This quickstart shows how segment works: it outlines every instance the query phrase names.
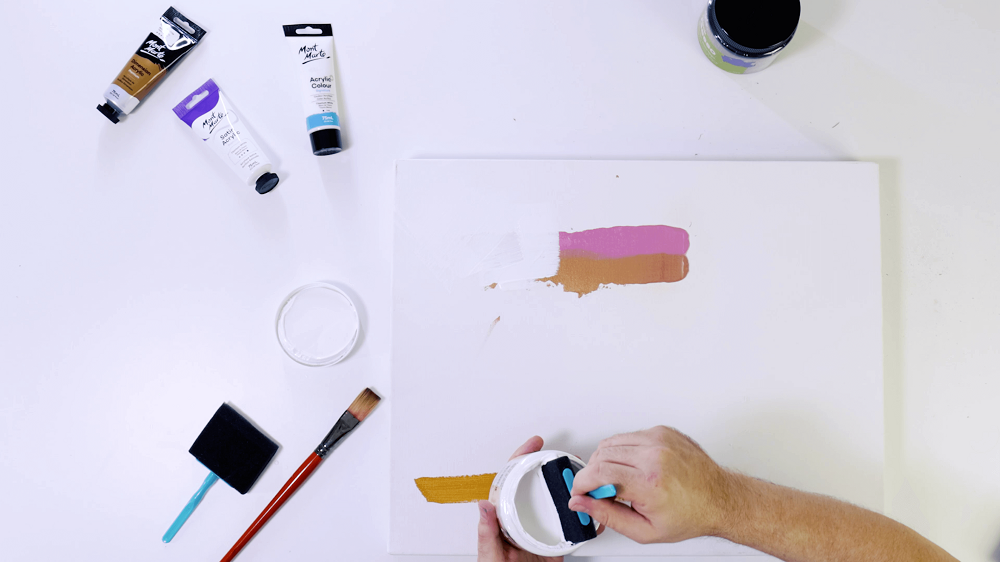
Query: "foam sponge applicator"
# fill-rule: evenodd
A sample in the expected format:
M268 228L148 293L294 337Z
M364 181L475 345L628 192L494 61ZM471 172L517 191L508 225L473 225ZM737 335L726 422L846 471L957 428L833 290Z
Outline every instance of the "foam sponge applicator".
M278 445L271 440L229 405L223 404L208 423L189 450L192 455L216 475L242 494L246 494L261 474L276 452Z
M563 456L541 465L541 471L556 508L559 517L565 540L575 544L596 538L596 528L590 517L585 514L575 512L569 509L568 505L571 495L573 477L578 470L570 461L568 457Z
M223 404L215 413L188 451L211 471L199 490L191 499L163 537L163 542L169 542L201 501L208 489L220 478L242 494L246 494L262 473L278 449L277 445L229 405Z

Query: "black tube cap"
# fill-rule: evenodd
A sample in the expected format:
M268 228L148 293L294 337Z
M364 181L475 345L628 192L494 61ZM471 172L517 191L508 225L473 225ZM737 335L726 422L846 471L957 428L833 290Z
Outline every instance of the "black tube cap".
M314 155L329 155L339 153L342 149L342 142L341 131L338 129L324 129L310 133L310 138L312 145Z
M97 110L109 119L113 123L117 124L120 120L120 118L123 113L109 103L105 103L97 106Z
M260 194L264 194L272 190L279 182L279 177L274 173L269 172L261 175L256 181L256 191Z

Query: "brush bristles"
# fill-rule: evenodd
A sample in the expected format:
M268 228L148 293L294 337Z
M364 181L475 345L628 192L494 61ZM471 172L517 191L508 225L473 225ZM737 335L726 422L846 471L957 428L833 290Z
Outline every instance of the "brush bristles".
M352 403L347 410L360 422L364 420L380 401L380 397L367 387Z

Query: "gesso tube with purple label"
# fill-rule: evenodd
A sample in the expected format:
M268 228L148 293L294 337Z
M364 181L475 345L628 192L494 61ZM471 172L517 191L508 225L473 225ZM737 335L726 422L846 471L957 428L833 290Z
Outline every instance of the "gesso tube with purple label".
M260 148L248 130L246 122L240 119L232 105L213 80L210 79L173 108L174 113L201 139L228 164L231 169L248 185L254 186L258 193L263 194L273 189L279 181L278 175L271 173L272 164Z

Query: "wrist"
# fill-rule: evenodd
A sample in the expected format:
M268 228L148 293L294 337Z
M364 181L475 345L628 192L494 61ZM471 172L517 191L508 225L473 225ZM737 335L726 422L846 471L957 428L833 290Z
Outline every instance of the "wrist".
M736 542L736 538L743 534L741 527L754 518L753 511L756 503L753 499L756 495L755 488L759 481L734 471L721 469L722 474L719 498L717 508L718 516L710 534L722 538Z

